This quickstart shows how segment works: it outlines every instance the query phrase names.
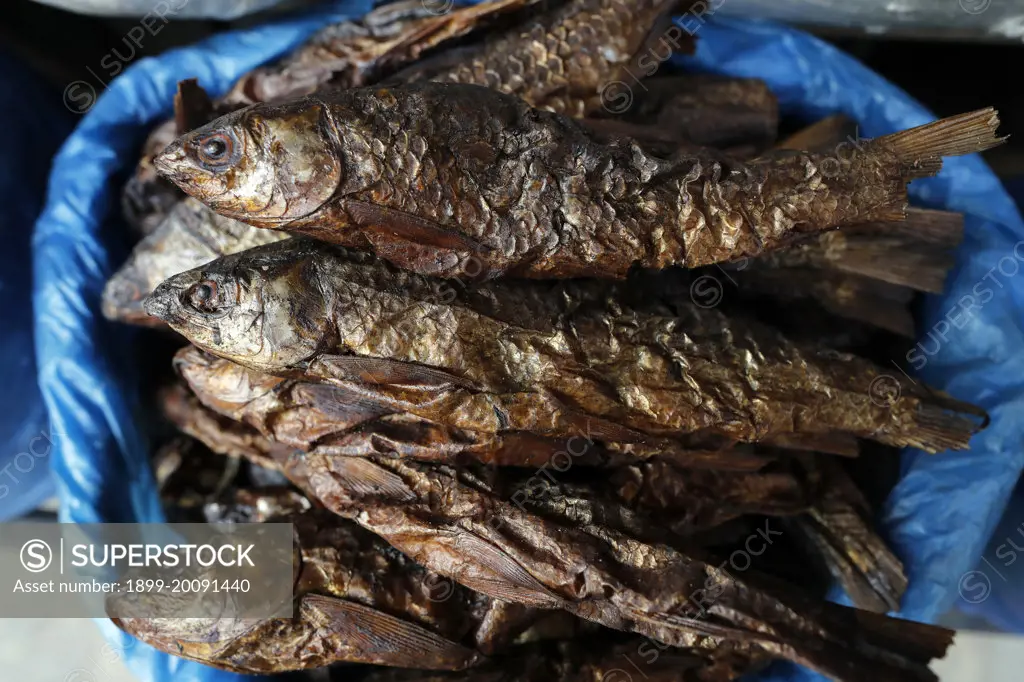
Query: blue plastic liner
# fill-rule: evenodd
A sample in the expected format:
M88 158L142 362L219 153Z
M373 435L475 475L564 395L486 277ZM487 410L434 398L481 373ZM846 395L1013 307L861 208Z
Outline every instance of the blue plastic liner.
M52 436L46 420L46 409L37 384L32 308L31 229L43 206L51 158L72 128L73 118L62 104L60 92L7 52L0 51L0 128L4 133L4 143L0 158L0 239L5 247L0 252L0 521L11 519L32 510L55 492L49 472Z
M349 2L328 11L262 28L223 35L190 48L138 62L112 83L59 153L51 178L49 200L35 233L36 336L41 387L54 424L65 435L52 457L64 522L155 520L162 517L147 461L147 444L132 411L137 387L130 358L131 329L105 322L99 311L102 286L120 260L106 248L116 241L116 176L134 165L139 146L150 125L168 115L177 80L193 76L213 94L221 94L243 72L286 51L326 21L364 13L370 7ZM1023 409L1024 335L1020 325L1024 277L1002 274L1024 259L1023 223L1011 199L979 157L949 159L940 177L914 182L910 189L916 204L966 212L966 238L945 296L929 298L922 312L925 330L934 329L968 295L981 299L980 284L991 290L984 303L940 327L944 338L919 350L925 364L902 362L893 372L912 369L928 383L988 409L993 419L988 429L973 440L971 452L929 456L912 450L904 455L904 474L884 513L884 525L907 569L911 581L902 612L915 619L932 620L956 597L958 582L980 554L1021 471L1024 425L1012 418ZM847 55L799 31L772 24L713 17L699 27L698 53L682 62L695 69L763 78L779 97L784 113L812 120L840 111L860 121L862 136L874 137L934 120L924 107ZM161 654L134 642L124 648L124 658L141 679L154 682L227 679L231 676ZM813 676L792 666L776 666L772 678L793 682ZM124 643L109 623L100 623L113 641Z

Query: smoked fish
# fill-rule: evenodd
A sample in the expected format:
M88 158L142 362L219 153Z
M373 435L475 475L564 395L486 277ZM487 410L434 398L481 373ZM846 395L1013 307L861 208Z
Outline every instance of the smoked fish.
M524 505L504 498L469 470L386 458L308 457L311 484L321 504L386 539L392 546L436 572L484 594L541 609L560 609L611 628L641 634L665 645L714 651L719 647L763 657L784 658L807 666L840 682L937 680L926 664L942 654L951 642L952 632L938 627L894 619L809 598L750 566L782 532L769 521L749 537L742 569L692 546L683 551L661 544L642 542L596 520L534 514Z
M527 278L624 277L632 267L701 266L758 255L786 246L799 236L863 222L903 220L908 181L937 174L944 156L977 152L999 144L996 112L988 108L868 141L836 160L826 155L782 150L745 162L723 163L718 156L683 154L669 158L653 156L627 137L608 143L567 117L534 109L518 98L477 86L430 82L398 86L331 91L283 104L260 104L221 118L176 140L154 162L164 176L221 214L260 227L284 230L343 245L368 248L406 270L438 276L492 278L503 274Z
M778 438L842 434L931 451L966 447L971 435L982 428L984 413L851 355L790 342L774 330L680 301L672 315L632 309L616 298L580 283L498 281L468 288L398 270L368 254L294 238L223 258L165 281L145 302L146 312L161 319L204 350L258 371L341 385L443 425L483 432L526 431L557 439L588 434L592 440L643 443L652 437L715 436L745 442Z
M221 620L112 618L116 626L162 651L222 669L247 673L271 673L320 667L341 661L435 670L458 670L484 662L485 654L507 646L545 614L534 609L498 601L465 588L422 567L373 534L326 511L317 509L267 520L295 523L296 555L294 592L296 603L295 616L240 624L226 633L218 631Z

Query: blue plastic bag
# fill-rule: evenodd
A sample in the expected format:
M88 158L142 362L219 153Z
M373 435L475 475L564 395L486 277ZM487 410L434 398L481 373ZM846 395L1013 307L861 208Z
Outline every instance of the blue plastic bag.
M38 387L33 336L31 259L30 255L31 227L38 217L43 205L50 159L72 128L72 115L62 106L60 93L11 55L0 50L0 130L4 130L5 140L0 159L0 238L4 246L0 256L0 438L0 521L11 519L32 510L55 493L48 466L52 437L46 419L46 409Z
M224 35L193 47L137 63L116 81L84 119L56 159L46 211L37 224L35 239L37 334L40 382L52 418L64 434L54 458L63 521L154 521L162 517L147 463L146 443L131 413L135 391L129 329L104 322L99 312L100 289L118 261L106 249L118 221L113 217L114 175L130 167L148 126L167 114L177 79L195 77L212 93L221 94L242 72L287 50L329 18L361 14L370 7L342 2L335 10L269 27ZM952 602L958 579L971 565L990 535L1022 466L1022 427L1013 422L1014 408L1021 406L1024 369L1024 333L1021 328L1022 281L988 276L1024 240L1024 226L1014 204L979 157L949 159L940 177L915 182L910 189L917 204L967 212L966 237L946 295L929 299L923 313L923 329L931 329L984 280L996 291L960 329L944 329L943 343L919 351L926 359L918 374L931 384L988 409L993 419L988 429L974 440L971 452L929 456L913 451L904 454L904 474L885 511L885 526L912 580L902 611L911 618L932 620ZM876 136L927 122L933 118L921 105L847 55L799 31L771 24L714 17L699 26L698 54L684 62L693 68L764 79L779 96L784 112L810 120L841 111L858 120L864 136ZM127 663L145 680L199 680L228 679L224 674L157 653L142 644L128 644L122 652ZM779 666L775 679L808 679L809 672ZM112 638L117 634L109 624L100 624Z

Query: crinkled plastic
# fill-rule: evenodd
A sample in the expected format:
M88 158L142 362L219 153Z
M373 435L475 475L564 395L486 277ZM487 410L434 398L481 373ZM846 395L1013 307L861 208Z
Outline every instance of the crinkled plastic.
M147 462L147 444L131 413L137 388L130 359L131 330L105 322L98 311L102 285L124 254L111 254L106 245L116 243L115 175L131 167L148 126L167 114L177 79L195 77L213 93L222 93L242 72L287 50L328 19L365 13L367 6L344 2L325 12L258 29L223 35L201 44L137 63L113 82L62 149L51 177L49 200L35 234L36 333L41 387L52 418L64 435L53 457L64 522L151 520L162 518ZM991 533L1022 466L1023 425L1012 417L1022 407L1021 383L1024 378L1024 333L1021 328L1022 279L991 274L1002 262L1024 238L1024 225L1013 203L986 165L977 157L950 159L939 178L914 182L911 192L917 204L966 212L966 237L946 295L929 298L921 313L929 330L981 282L990 282L991 297L956 328L951 322L937 350L930 347L919 376L957 397L983 405L993 417L989 429L974 439L971 452L929 456L913 451L904 454L904 474L885 511L883 524L908 570L911 582L902 612L916 619L932 620L952 602L960 576L971 568ZM773 24L713 17L699 27L698 53L684 62L695 68L764 79L779 96L784 111L810 120L841 111L860 121L863 136L876 136L927 122L933 115L904 93L842 52L801 32ZM225 679L230 676L160 654L141 644L129 644L123 651L125 660L142 679L153 682ZM807 672L783 665L772 670L772 678L793 682L812 677ZM110 637L117 635L108 623L100 623Z
M996 627L1007 632L1024 633L1024 483L1018 482L1000 521L992 535L987 546L974 568L963 575L957 585L958 597L955 605L960 611L983 618ZM1016 202L1019 210L1024 208L1024 176L1017 176L1004 182L1005 187Z
M33 509L55 492L49 472L50 436L43 399L37 385L32 311L31 228L43 206L50 159L73 126L71 115L61 104L60 92L10 54L0 50L0 130L4 130L5 140L0 159L0 239L5 247L0 252L0 521L19 516Z

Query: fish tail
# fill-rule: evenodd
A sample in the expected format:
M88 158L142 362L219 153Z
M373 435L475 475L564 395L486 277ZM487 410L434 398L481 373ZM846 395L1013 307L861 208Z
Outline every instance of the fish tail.
M999 145L1008 138L995 136L995 132L999 125L999 115L993 107L983 109L938 120L934 122L872 140L870 145L883 147L896 154L900 162L904 177L908 180L932 176L938 173L942 166L942 157L964 155L983 151Z
M984 410L968 403L964 403L945 396L936 396L923 399L915 412L912 430L902 444L935 453L950 449L963 450L968 448L971 437L986 427L989 421L989 416Z
M901 563L853 506L844 500L829 500L816 504L811 511L791 520L797 537L805 543L813 556L819 557L827 570L844 589L856 607L874 612L883 613L897 609L907 586L907 580Z
M904 220L895 223L869 222L844 228L839 232L827 233L819 238L819 243L808 247L810 255L819 257L824 267L844 273L861 276L918 291L941 293L948 273L955 262L953 250L963 237L963 215L953 212L909 208Z
M964 216L959 212L908 207L905 218L897 223L870 222L844 228L842 232L850 235L879 237L891 236L913 240L922 246L952 249L958 246L963 239Z
M951 644L955 633L946 628L899 619L829 603L819 622L827 628L831 646L819 647L800 647L795 649L797 659L840 682L938 682L937 675L927 667L932 660L943 657Z
M891 413L889 417L884 417L885 425L874 431L860 435L886 444L901 447L913 447L932 453L948 450L968 450L970 438L988 426L990 418L985 410L972 404L957 400L939 391L899 380L894 375L878 373L874 376L866 392L875 410L883 409Z

